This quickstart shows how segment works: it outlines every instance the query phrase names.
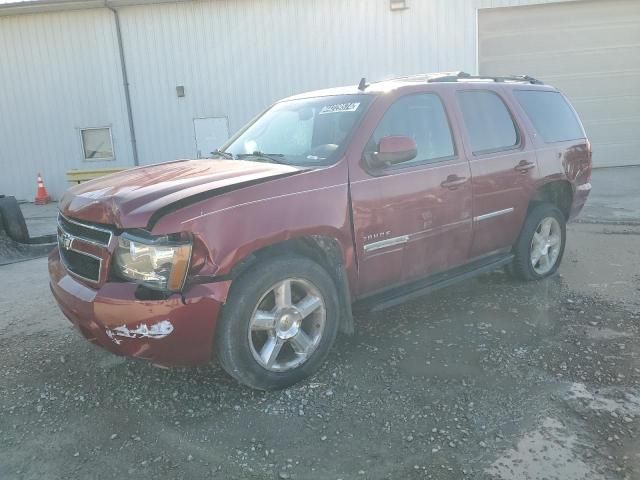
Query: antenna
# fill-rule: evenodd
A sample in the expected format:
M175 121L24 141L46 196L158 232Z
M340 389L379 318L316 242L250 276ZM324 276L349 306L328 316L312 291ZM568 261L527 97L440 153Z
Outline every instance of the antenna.
M358 86L358 90L363 91L370 85L366 83L366 78L364 77L362 77L360 81Z

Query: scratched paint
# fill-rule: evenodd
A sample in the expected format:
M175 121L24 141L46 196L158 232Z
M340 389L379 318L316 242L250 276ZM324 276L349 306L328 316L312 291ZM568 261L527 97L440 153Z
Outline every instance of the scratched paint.
M154 324L149 327L144 323L135 328L131 329L124 325L111 329L107 329L106 333L118 346L122 340L116 337L133 338L147 338L160 339L164 338L173 332L174 328L172 324L167 320L160 321L162 322Z

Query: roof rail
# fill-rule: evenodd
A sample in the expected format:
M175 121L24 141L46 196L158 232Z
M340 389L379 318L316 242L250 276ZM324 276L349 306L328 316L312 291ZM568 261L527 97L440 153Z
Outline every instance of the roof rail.
M465 72L459 72L456 74L449 74L440 76L436 76L428 79L428 83L449 82L456 82L460 80L476 79L481 80L490 80L496 82L521 82L539 85L543 85L543 82L533 77L526 75L495 76L472 75Z

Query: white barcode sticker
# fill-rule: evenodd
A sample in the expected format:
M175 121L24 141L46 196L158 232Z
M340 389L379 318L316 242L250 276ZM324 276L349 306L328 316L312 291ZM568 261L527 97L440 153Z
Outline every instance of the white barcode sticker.
M353 112L357 110L360 104L359 102L351 102L349 103L344 103L325 106L320 110L319 114L337 113L346 112Z

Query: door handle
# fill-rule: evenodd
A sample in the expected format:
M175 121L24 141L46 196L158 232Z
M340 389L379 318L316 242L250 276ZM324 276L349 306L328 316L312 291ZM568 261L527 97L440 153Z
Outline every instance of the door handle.
M519 164L514 167L515 170L521 173L525 174L536 166L535 163L526 161L527 160L523 160L519 162Z
M451 189L449 190L454 190L468 181L466 177L460 177L454 174L455 175L449 175L445 180L440 183L441 187Z

